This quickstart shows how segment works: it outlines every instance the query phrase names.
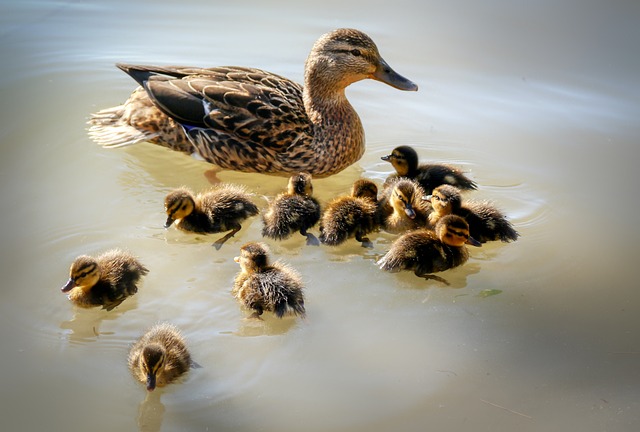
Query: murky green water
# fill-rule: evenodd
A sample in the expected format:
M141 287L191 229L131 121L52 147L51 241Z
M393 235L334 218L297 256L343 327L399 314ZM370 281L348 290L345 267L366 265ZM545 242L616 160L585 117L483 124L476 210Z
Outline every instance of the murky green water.
M639 231L636 225L638 172L639 107L638 6L632 2L540 2L529 5L503 1L449 3L406 1L354 5L331 1L314 3L122 2L10 1L0 4L0 59L2 248L0 425L7 430L57 430L376 431L405 430L635 431L640 423L640 298L635 275ZM220 252L209 246L215 236L191 236L164 229L163 197L173 187L207 188L206 164L148 144L117 150L100 149L86 136L85 121L91 112L123 102L136 85L113 65L117 62L256 66L302 81L302 65L315 38L335 27L364 29L376 41L384 58L399 72L419 84L419 93L404 93L375 82L356 83L346 92L362 119L367 135L367 152L359 163L336 176L313 183L321 203L345 191L360 175L382 182L391 168L379 158L401 143L416 146L423 159L457 164L482 186L474 197L494 200L510 217L523 237L517 242L474 249L467 265L446 273L450 288L406 274L383 274L373 264L394 239L388 234L373 236L375 247L366 251L354 243L339 248L305 247L303 238L269 243L275 255L299 269L307 284L307 320L247 322L229 292L238 266L232 261L242 243L260 238L260 220L254 217ZM75 309L60 292L73 257L116 246L132 249L151 270L138 294L113 312ZM181 326L200 369L192 370L185 380L147 398L143 387L134 381L125 366L129 346L147 327L163 319ZM227 172L218 175L224 181L243 183L258 195L272 196L285 187L286 179Z

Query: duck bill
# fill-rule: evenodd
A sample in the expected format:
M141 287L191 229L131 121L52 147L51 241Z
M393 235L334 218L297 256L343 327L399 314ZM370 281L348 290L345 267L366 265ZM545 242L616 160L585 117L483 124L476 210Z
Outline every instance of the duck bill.
M423 201L427 201L431 203L432 197L432 195L425 195L427 196L423 196L422 199Z
M414 210L411 206L412 205L407 205L404 210L406 215L411 219L414 219L416 216L416 214Z
M482 243L470 236L466 242L466 244L477 247L481 247L482 245Z
M240 262L240 258L241 257L237 256L235 257L234 258L234 262L238 263Z
M64 293L68 292L73 289L76 285L75 286L75 282L71 277L67 282L61 289L62 292Z
M381 58L380 62L375 72L373 73L372 78L379 81L387 84L397 89L407 91L417 91L418 87L415 83L397 73Z
M170 216L169 216L166 221L164 227L168 229L174 222L175 220Z
M383 156L382 155L381 160L389 162L391 159L392 155L385 155L387 156Z
M147 376L147 378L146 387L148 391L153 391L156 387L156 378L155 374L151 373L150 372Z

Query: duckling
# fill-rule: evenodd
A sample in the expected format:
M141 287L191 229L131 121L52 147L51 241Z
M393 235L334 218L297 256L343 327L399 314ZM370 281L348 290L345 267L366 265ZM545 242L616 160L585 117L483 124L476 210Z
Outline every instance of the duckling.
M157 387L163 387L175 381L188 371L193 364L191 357L184 340L178 328L168 323L161 323L154 326L135 342L130 350L128 358L128 366L135 379L146 384L147 391L152 391Z
M457 188L449 185L443 185L436 188L431 195L424 198L431 203L433 210L429 217L429 224L434 225L443 215L455 214L463 217L469 224L471 236L480 242L495 241L500 240L504 242L517 241L519 234L501 211L496 208L492 203L485 201L467 201L463 203L460 192Z
M123 105L103 110L91 116L89 133L92 139L106 147L119 147L146 141L187 153L195 152L205 160L223 169L276 174L286 176L299 172L308 172L319 178L336 174L360 159L365 151L364 129L357 114L345 96L345 87L364 79L373 79L404 91L417 91L417 85L396 73L383 59L371 38L363 32L353 29L338 29L321 36L315 43L305 63L304 87L284 77L262 70L243 67L218 67L210 68L130 65L118 64L120 68L141 85Z
M239 256L235 257L234 261L240 264L241 271L236 275L232 293L243 306L254 311L251 318L260 318L264 310L274 312L277 317L281 318L288 312L304 318L306 313L304 304L303 283L300 276L294 269L280 262L270 263L268 247L264 243L250 242L241 247Z
M264 237L280 240L288 238L296 231L307 237L307 245L319 245L317 238L306 230L312 227L319 221L321 214L321 208L319 202L312 196L313 188L311 181L311 175L307 173L300 173L290 177L286 191L276 196L269 205L267 210L262 213L263 226L262 233Z
M404 234L394 241L390 249L376 264L382 269L393 272L401 270L413 270L416 276L440 281L448 285L446 280L430 273L439 272L462 265L467 261L469 256L465 244L476 246L482 245L469 235L469 226L463 218L455 215L449 215L439 219L434 231L426 229L419 229Z
M397 178L389 182L382 192L381 197L378 203L378 214L379 222L385 231L396 234L409 230L424 227L427 222L427 218L430 208L422 199L424 192L417 182L404 178Z
M372 247L370 240L365 235L377 229L377 185L369 179L358 179L352 186L350 195L338 197L328 203L323 213L320 225L320 241L325 244L333 246L344 243L349 237L354 237L365 247Z
M389 176L387 180L399 177L405 177L417 181L428 195L436 187L443 184L449 184L465 190L473 190L477 189L476 183L467 177L458 169L452 166L445 164L419 164L419 160L417 152L411 146L399 146L394 149L390 155L384 156L380 159L390 162L396 171L396 173Z
M176 189L168 194L165 199L165 210L168 216L164 228L168 228L175 222L176 227L184 231L199 233L217 233L232 230L214 243L214 248L219 249L230 238L241 229L241 222L248 218L259 213L257 206L251 202L249 193L241 186L228 184L222 184L208 192L195 195L188 189L184 187Z
M112 249L96 257L83 255L76 258L70 268L70 277L68 281L61 289L75 305L84 308L90 308L100 306L109 311L121 304L126 298L135 294L138 289L137 284L141 278L148 273L148 269L129 253L118 249Z

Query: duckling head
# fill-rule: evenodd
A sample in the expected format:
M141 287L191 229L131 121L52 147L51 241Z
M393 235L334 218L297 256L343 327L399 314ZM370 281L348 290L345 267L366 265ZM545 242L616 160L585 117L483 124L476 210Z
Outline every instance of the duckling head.
M430 202L435 212L439 215L446 215L454 213L456 210L460 209L462 200L460 192L456 187L449 185L441 185L433 190L432 194L422 198Z
M311 181L312 177L309 173L301 173L291 176L288 183L288 193L291 195L296 195L311 196L313 193L313 186Z
M244 245L240 249L240 255L234 258L235 262L239 263L244 272L256 272L268 266L269 262L268 254L270 249L263 243L251 242Z
M397 174L402 177L407 175L418 167L419 158L417 153L411 146L400 146L393 149L391 154L381 157L382 160L390 162L396 171Z
M173 223L176 220L182 219L192 213L195 208L195 201L192 193L188 190L184 188L180 188L169 193L165 198L165 211L167 214L167 219L165 224L165 228L169 228Z
M377 198L378 189L375 183L370 180L366 179L360 179L355 181L351 189L351 196L361 198L367 199L371 200L375 202Z
M468 223L463 218L456 215L448 215L441 218L435 226L435 231L438 238L445 244L456 247L460 247L466 244L479 247L482 245L481 243L470 236Z
M416 189L414 185L411 181L399 181L394 187L391 193L390 202L396 212L404 212L409 219L414 219L416 215L413 205Z
M98 281L100 277L100 269L98 263L94 258L84 255L77 258L70 267L70 276L68 282L61 289L62 292L68 292L76 287L83 289L88 289L94 286Z
M352 83L365 79L373 79L387 84L401 90L416 91L418 86L406 78L395 72L381 57L377 47L370 37L359 30L342 28L332 31L320 37L313 46L305 65L305 90L324 92L341 91Z
M146 384L147 391L153 391L156 387L158 374L164 369L166 358L166 351L160 344L149 344L144 347L140 359L140 367L147 377Z

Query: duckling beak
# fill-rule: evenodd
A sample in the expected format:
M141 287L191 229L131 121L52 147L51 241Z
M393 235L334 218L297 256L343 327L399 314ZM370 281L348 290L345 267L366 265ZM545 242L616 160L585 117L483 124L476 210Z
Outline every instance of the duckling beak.
M69 291L75 287L75 281L73 278L69 278L69 279L65 285L61 289L62 292L65 293Z
M432 196L433 195L427 195L422 197L422 200L425 201L431 202Z
M173 223L175 220L170 216L168 216L164 226L165 228L169 228Z
M416 84L395 72L383 59L381 59L376 70L372 75L372 79L380 81L400 90L411 91L417 91L418 87Z
M407 204L404 209L404 210L406 214L410 219L414 219L416 216L416 214L410 204Z
M477 240L472 237L469 237L467 241L466 240L466 244L471 245L477 247L481 247L482 245L482 243L481 243Z
M390 161L392 157L392 155L385 155L387 156L383 156L380 158L384 161Z
M156 387L156 378L155 374L150 372L147 376L147 380L146 387L148 391L153 391Z
M241 262L240 261L240 257L239 256L235 256L237 257L234 257L234 261L237 263Z

